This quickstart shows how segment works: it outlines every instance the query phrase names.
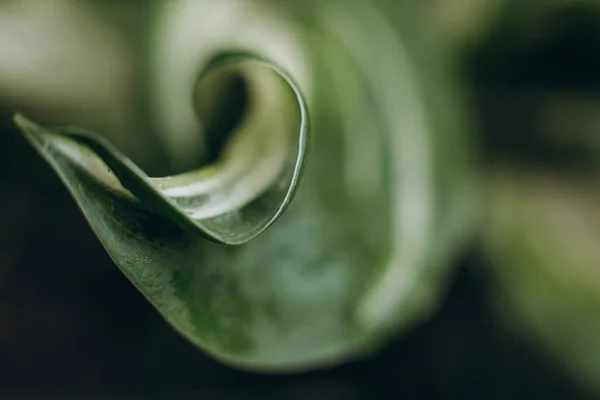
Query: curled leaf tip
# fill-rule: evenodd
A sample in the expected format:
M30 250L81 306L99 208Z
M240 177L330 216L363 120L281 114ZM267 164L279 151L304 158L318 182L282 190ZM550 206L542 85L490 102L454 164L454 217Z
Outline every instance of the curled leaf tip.
M292 80L278 66L256 57L237 53L217 56L202 73L198 82L199 114L211 113L210 98L234 73L243 77L248 85L248 105L233 132L229 133L221 151L215 161L198 169L177 175L156 178L148 176L125 156L98 135L75 128L63 127L42 127L20 114L15 114L14 121L28 139L54 167L62 177L65 167L80 169L96 180L105 184L113 191L128 195L148 208L199 232L212 240L231 245L243 244L253 239L274 223L289 205L299 184L306 157L308 142L307 110L301 93ZM56 157L63 159L63 163L57 163Z

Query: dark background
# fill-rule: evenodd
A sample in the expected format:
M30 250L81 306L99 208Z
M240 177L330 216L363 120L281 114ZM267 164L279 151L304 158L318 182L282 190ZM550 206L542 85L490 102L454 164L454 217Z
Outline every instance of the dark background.
M246 373L222 366L194 348L169 327L111 262L59 180L17 133L11 121L15 104L0 104L0 398L68 398L135 397L224 399L251 398L361 398L380 397L411 399L591 399L566 376L560 363L543 355L526 341L505 330L487 295L485 262L475 242L462 256L438 312L431 319L395 340L370 358L315 372L283 376ZM576 9L560 15L546 33L526 42L527 29L518 34L508 34L502 22L461 64L471 101L471 107L485 163L504 158L523 163L561 165L552 147L539 146L528 109L536 105L518 95L531 89L578 91L597 98L600 82L600 19Z

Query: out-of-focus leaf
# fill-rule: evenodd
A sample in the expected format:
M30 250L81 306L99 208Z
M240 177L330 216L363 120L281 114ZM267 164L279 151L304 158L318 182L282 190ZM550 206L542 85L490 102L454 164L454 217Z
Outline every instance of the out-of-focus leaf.
M428 1L412 0L416 6L422 8L422 11L427 14L428 18L435 20L436 33L440 35L445 45L449 47L454 51L464 51L477 44L487 32L488 27L494 24L497 18L505 12L505 9L510 2L509 0L432 0ZM395 0L388 0L392 2Z
M485 236L485 245L494 279L492 295L498 309L515 332L525 336L553 356L568 368L574 376L593 388L600 389L598 378L600 374L600 348L597 343L600 332L600 248L600 193L595 183L598 177L594 174L581 175L520 172L506 168L496 173L490 188L490 217Z
M473 219L473 162L459 97L452 86L446 63L418 33L425 26L402 4L326 1L270 2L272 1L164 1L158 12L153 42L152 81L156 124L165 131L165 143L177 169L185 169L208 150L209 121L217 110L211 106L211 97L197 95L195 111L191 101L201 65L215 66L215 55L224 52L250 52L275 61L281 68L272 66L282 76L291 76L305 95L311 118L310 155L293 203L288 203L298 182L305 151L306 114L302 101L296 114L287 104L296 86L289 78L284 88L254 69L239 69L254 94L216 162L174 178L149 179L136 166L96 136L72 129L44 128L23 119L17 120L29 139L60 175L110 255L123 272L177 330L198 346L227 363L247 368L289 370L342 361L381 344L383 338L420 320L434 308L452 256L464 240ZM233 76L227 69L213 68L206 75L209 96ZM171 187L192 190L192 203ZM230 166L238 179L227 179ZM205 207L213 196L219 200ZM274 227L264 230L279 216Z
M133 127L131 116L134 106L134 55L122 30L115 29L91 10L87 2L64 0L52 1L32 0L28 1L9 1L0 3L0 102L19 107L31 114L56 121L62 118L70 118L72 123L85 124L104 131L117 146L126 148L130 152L137 152L140 147L129 146L128 140Z
M597 59L588 54L597 48L598 38L597 20L600 3L594 0L513 1L493 28L476 57L477 80L485 84L480 93L492 100L486 107L492 119L487 131L493 165L488 179L487 194L487 215L483 238L486 269L489 273L492 301L509 327L562 367L583 385L599 391L600 359L596 337L600 334L600 268L600 255L597 244L600 237L598 170L598 90Z

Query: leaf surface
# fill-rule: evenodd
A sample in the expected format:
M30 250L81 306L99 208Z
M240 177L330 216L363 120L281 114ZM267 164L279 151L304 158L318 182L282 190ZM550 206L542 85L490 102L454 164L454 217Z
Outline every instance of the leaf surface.
M237 35L225 29L221 39L213 30L212 43L199 45L220 14L234 3L215 2L213 15L208 3L182 0L165 3L156 51L156 79L156 123L165 129L165 143L173 156L189 157L197 121L182 100L202 64L208 65L198 84L203 94L196 98L196 111L205 120L211 118L213 97L231 72L241 73L250 84L251 101L245 116L229 136L217 161L194 171L170 177L151 178L98 136L71 128L43 127L18 116L16 121L35 148L46 158L67 186L95 232L119 268L173 326L190 341L221 360L240 367L267 370L303 369L356 357L381 344L383 339L425 317L435 307L451 258L468 233L473 209L472 160L458 98L443 67L447 66L420 40L416 23L395 6L377 8L358 2L326 2L283 26L292 26L289 43L283 30L263 46L261 32L270 12L242 1ZM311 115L311 135L308 143L308 111ZM190 46L181 46L181 37L190 42ZM292 18L283 11L278 18ZM224 48L231 52L217 56Z

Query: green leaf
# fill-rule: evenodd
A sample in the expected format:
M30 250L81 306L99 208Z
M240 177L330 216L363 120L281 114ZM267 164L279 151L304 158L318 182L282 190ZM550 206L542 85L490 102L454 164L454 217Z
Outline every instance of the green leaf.
M219 158L199 169L173 177L151 178L98 136L76 129L43 127L17 116L24 134L61 177L114 262L175 329L199 347L223 361L239 367L270 370L303 369L357 357L383 343L383 339L419 321L435 308L451 259L469 234L473 213L473 162L458 96L445 69L448 65L418 33L422 27L401 7L379 8L359 2L308 5L298 14L259 3L182 0L164 3L158 16L153 74L156 124L165 130L165 146L181 167L206 151L210 137L197 146L199 134L219 112L217 93L232 76L243 75L254 93L242 120L227 137ZM198 125L189 102L200 65L207 64L194 105L204 125ZM310 156L306 164L307 132L307 109L311 114ZM247 52L277 61L271 64ZM224 50L233 52L214 57Z

